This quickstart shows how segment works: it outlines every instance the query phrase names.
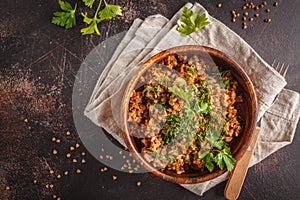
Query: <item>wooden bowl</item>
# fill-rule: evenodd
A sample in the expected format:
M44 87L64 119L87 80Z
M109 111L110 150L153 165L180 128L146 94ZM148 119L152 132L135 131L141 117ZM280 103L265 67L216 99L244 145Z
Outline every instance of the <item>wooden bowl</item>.
M243 68L232 59L223 53L215 49L203 46L179 46L161 52L155 55L143 64L132 78L127 86L126 90L123 97L121 109L121 117L122 121L123 135L129 149L140 163L149 171L165 180L181 184L190 184L199 183L210 180L223 174L226 170L221 170L216 167L214 171L210 172L185 173L180 175L175 172L167 170L161 171L156 169L142 157L135 139L129 131L128 124L128 110L130 95L135 88L140 78L144 73L148 69L169 55L177 54L184 55L190 54L196 55L201 59L211 64L212 59L216 65L224 70L230 70L235 80L237 80L242 91L243 95L243 103L238 109L239 114L241 115L245 123L243 130L237 138L230 142L230 148L235 159L238 160L242 157L250 143L253 134L255 130L257 119L257 100L253 85L250 79L244 71Z

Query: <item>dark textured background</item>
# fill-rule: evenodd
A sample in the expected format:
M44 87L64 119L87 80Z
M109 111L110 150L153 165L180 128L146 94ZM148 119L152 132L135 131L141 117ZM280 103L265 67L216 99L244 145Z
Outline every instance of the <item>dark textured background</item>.
M173 14L188 1L182 0L141 0L127 1L117 0L108 2L122 5L124 16L99 25L102 35L82 36L79 31L84 26L80 17L77 18L77 26L70 30L65 30L50 23L53 12L59 9L57 1L43 0L21 1L13 0L0 0L0 96L0 199L51 199L54 193L64 199L195 199L199 197L175 184L163 181L151 174L129 174L110 169L103 174L99 170L104 166L87 153L86 158L87 164L74 164L64 156L70 146L80 141L77 135L72 116L72 89L77 71L86 55L103 40L117 33L128 30L134 19L139 18L143 19L150 15L160 13L171 19ZM272 63L274 59L287 63L290 67L287 77L287 88L300 92L299 64L300 48L300 21L299 17L300 5L298 0L282 1L277 9L270 5L275 1L268 1L271 11L270 15L260 10L261 17L249 26L247 30L243 30L240 19L235 23L230 22L231 18L230 10L234 9L241 12L241 7L245 1L207 0L197 1L205 6L209 13L230 27L249 43L268 63ZM239 199L298 199L300 184L300 159L299 155L300 147L299 124L293 143L275 153L249 170L241 195ZM223 194L225 182L206 193L202 199L224 199ZM55 170L55 174L68 170L70 175L58 179L48 173L50 168ZM82 145L73 155L80 159L80 152L86 151ZM267 16L272 17L272 22L268 24L261 22ZM57 144L50 141L53 136L61 139L61 143ZM45 184L54 184L54 189L46 189ZM51 155L53 147L59 151L58 155ZM73 172L79 167L83 172L78 175ZM218 2L224 3L222 8L215 7ZM117 181L112 181L112 175L118 175ZM137 181L143 182L141 187L136 186ZM72 132L70 136L65 135L66 131ZM38 181L36 185L32 184L34 179ZM10 190L5 190L6 186L10 186ZM80 2L78 7L83 7Z

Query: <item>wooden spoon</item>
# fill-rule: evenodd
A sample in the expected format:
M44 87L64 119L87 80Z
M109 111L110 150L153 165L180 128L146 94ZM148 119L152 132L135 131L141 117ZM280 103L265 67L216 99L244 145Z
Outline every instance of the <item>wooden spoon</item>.
M226 185L224 193L225 197L229 200L236 200L239 196L241 190L247 173L250 162L256 146L260 133L260 128L257 127L255 133L255 134L252 139L251 143L242 158L238 161L237 162L233 171Z

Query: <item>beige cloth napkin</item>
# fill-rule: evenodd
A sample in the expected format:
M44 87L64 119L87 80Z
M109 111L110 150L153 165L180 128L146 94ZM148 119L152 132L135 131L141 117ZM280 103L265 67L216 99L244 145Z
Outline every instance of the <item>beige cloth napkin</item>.
M191 34L189 37L182 37L176 30L183 7L169 20L160 15L150 16L143 21L139 19L135 20L129 31L128 31L103 72L99 78L89 102L85 110L85 115L97 125L105 129L123 145L126 146L122 137L122 133L120 127L119 109L124 90L128 82L137 69L139 65L158 52L175 46L184 45L202 45L211 47L220 50L231 57L244 67L244 69L251 79L253 83L258 97L259 105L259 116L262 116L261 136L257 145L251 164L253 165L265 158L272 153L286 145L291 143L299 119L300 111L300 99L299 94L293 91L283 89L286 84L285 80L271 67L241 38L218 20L208 15L210 24L196 33ZM201 196L206 191L212 187L228 178L228 174L226 173L221 176L213 180L198 184L188 185L181 185L185 188ZM199 4L192 5L189 3L184 6L192 9L200 14L208 12Z

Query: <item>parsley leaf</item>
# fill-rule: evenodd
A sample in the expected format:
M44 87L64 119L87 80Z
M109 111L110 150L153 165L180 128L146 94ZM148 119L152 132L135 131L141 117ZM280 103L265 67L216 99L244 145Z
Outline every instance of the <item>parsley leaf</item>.
M191 90L186 89L186 91L180 88L176 87L168 87L168 92L174 93L176 95L187 102L188 104L190 100L192 98L193 94Z
M84 18L84 20L83 21L88 24L89 24L89 26L85 28L83 28L80 30L83 35L90 34L92 34L96 32L99 36L100 34L100 32L98 28L97 23L98 19L91 18L87 17L87 16L86 12L85 14L81 13Z
M222 150L223 155L223 159L228 170L228 171L232 171L234 167L234 165L236 162L236 161L233 157L232 155L229 147L227 147Z
M211 172L213 171L214 167L213 161L214 159L213 153L209 153L205 158L204 164L207 169Z
M209 112L210 108L208 104L209 103L204 102L204 101L200 99L198 100L197 100L195 104L194 109L201 117L202 113L207 114Z
M198 156L198 160L200 161L207 156L210 152L210 150L209 150L207 151L206 151L202 153Z
M179 129L181 125L182 121L179 117L178 115L172 114L168 116L166 120L165 128L167 128L165 133L162 136L162 138L165 144L167 144L171 142L177 135L179 131Z
M222 153L221 152L217 154L214 158L214 160L217 164L220 169L223 169L225 164L223 160Z
M65 2L61 0L59 0L59 4L61 9L66 12L55 12L53 13L54 17L53 17L51 22L59 26L64 27L67 29L71 28L76 25L75 10L76 12L77 4L75 4L74 10L72 7L68 2Z
M84 4L88 7L92 8L93 4L95 0L83 0Z
M224 147L222 146L225 146L225 141L223 140L219 140L213 143L213 147L215 147L220 150Z
M236 161L231 154L230 148L228 147L226 147L217 154L214 159L217 164L220 168L221 169L223 169L226 164L226 167L228 171L232 171L234 167L234 165L236 162Z
M109 20L113 18L118 16L122 16L122 11L121 7L117 5L113 5L109 4L104 0L105 5L104 9L101 10L98 14L101 20Z
M70 11L73 10L72 6L67 2L65 2L61 0L59 0L59 4L62 10L66 11Z
M182 24L181 24L177 27L177 31L181 33L184 36L190 35L191 33L196 32L202 28L209 24L208 18L207 18L205 13L204 13L201 15L199 15L186 7L185 6L182 14L181 19Z
M81 29L81 32L83 35L96 33L100 36L100 32L98 28L98 23L105 20L109 20L119 15L119 16L122 15L122 11L120 6L115 5L111 5L109 4L104 0L105 6L101 11L100 9L102 2L102 0L100 0L97 9L93 18L89 18L85 12L85 14L81 13L81 14L84 18L83 21L89 25L88 27ZM99 14L99 18L97 17ZM85 0L87 1L89 0Z

